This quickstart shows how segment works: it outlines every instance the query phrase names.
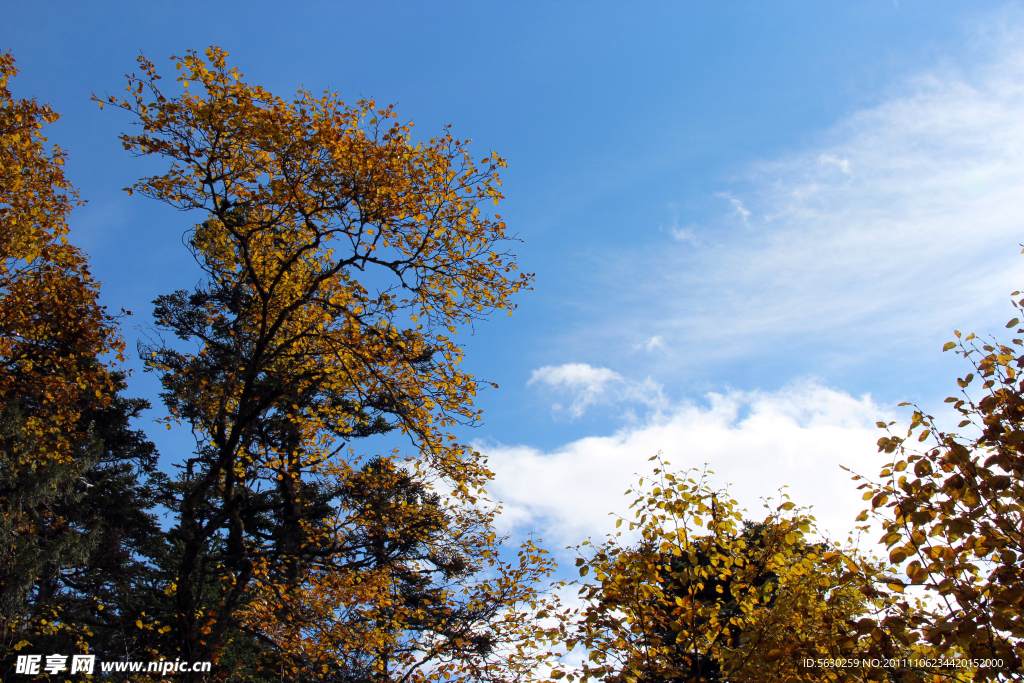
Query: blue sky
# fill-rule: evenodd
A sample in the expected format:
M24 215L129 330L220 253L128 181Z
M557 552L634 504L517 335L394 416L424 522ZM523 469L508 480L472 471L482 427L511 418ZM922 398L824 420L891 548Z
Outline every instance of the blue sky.
M451 3L239 3L6 3L0 45L13 51L22 73L12 86L17 96L37 96L65 115L48 133L71 155L67 172L89 203L71 217L73 239L89 252L107 306L136 311L124 330L132 347L157 295L193 285L199 275L179 239L198 220L120 190L160 165L127 156L115 137L130 121L89 101L90 91L117 93L141 49L167 72L169 55L219 44L249 80L285 97L300 86L393 103L426 139L448 124L479 153L494 149L508 160L501 214L523 243L515 245L522 267L538 277L514 316L480 325L467 342L469 370L501 386L479 397L487 424L463 435L489 455L497 476L491 491L505 502L504 527L518 534L533 529L559 546L607 530L632 472L647 470L647 458L660 450L679 468L709 463L749 507L785 483L797 503L813 504L826 528L843 536L861 503L838 464L876 472L874 421L905 414L894 405L906 399L938 411L964 366L939 350L955 329L997 333L1012 315L1007 294L1021 284L1024 201L1024 10L1018 3L900 2ZM188 439L151 428L165 457L177 460ZM131 391L157 402L154 378L135 373Z

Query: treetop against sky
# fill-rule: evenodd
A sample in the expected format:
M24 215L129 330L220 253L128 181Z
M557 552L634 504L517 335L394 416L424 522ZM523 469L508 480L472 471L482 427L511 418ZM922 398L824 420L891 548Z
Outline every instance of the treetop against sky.
M17 97L34 96L64 116L47 134L69 154L64 172L88 203L69 214L71 240L87 253L105 305L135 311L121 326L130 352L151 322L151 300L199 281L201 272L181 242L182 233L202 218L121 191L160 167L124 153L117 135L133 131L129 117L98 109L89 95L118 94L140 51L166 73L170 55L218 44L249 80L280 96L332 90L349 105L368 97L394 109L416 139L436 138L448 124L477 160L496 152L503 160L500 214L523 272L537 274L532 291L519 293L515 316L498 315L461 332L467 371L501 388L480 391L483 425L459 434L489 456L492 494L506 503L499 524L540 533L561 546L610 527L606 512L621 505L622 482L659 450L681 467L708 463L748 508L786 484L799 504L813 504L823 526L843 536L862 503L838 465L875 470L876 421L900 415L895 403L910 399L937 411L961 365L940 350L955 328L982 333L1001 328L1010 313L1006 295L1019 286L1024 133L1024 8L1018 3L859 3L855 5L649 3L637 8L611 3L298 4L283 14L275 4L156 7L114 3L6 7L0 46L12 50L22 74L11 85ZM165 458L176 459L193 447L188 433L149 429ZM130 393L156 399L160 384L132 353Z

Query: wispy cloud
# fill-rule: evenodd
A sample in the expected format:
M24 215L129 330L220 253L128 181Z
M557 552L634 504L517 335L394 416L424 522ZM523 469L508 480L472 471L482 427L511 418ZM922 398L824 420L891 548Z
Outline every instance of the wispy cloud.
M679 242L688 243L695 246L698 245L697 230L697 226L692 224L688 227L685 228L679 227L677 223L671 227L669 231L673 238Z
M571 363L557 366L546 366L533 371L527 385L542 385L560 395L567 396L570 402L568 407L561 403L553 404L552 409L557 414L566 413L572 420L581 417L589 406L599 403L639 402L655 408L664 403L661 387L649 378L639 382L627 380L621 375L605 367L596 367L583 363ZM648 341L648 348L652 348L651 343L657 345L656 338Z
M672 214L672 223L668 226L659 226L659 230L666 230L676 241L693 244L698 245L697 232L700 227L695 224L691 224L685 227L680 225L680 215L679 206L673 202L667 205Z
M802 353L803 372L817 371L812 359L840 355L852 363L905 362L946 340L954 327L983 331L1002 324L1010 315L1005 296L1021 285L1022 266L1019 245L1024 236L1024 51L1021 32L990 38L991 48L972 69L941 67L905 81L886 102L849 115L821 138L823 142L791 154L750 164L719 196L730 203L718 216L691 216L702 226L692 240L663 242L630 259L610 254L606 268L619 268L613 282L630 282L628 290L603 292L609 319L599 319L579 337L611 349L610 337L621 336L618 348L634 346L637 334L661 336L666 346L680 352L676 368L661 367L659 373L694 367L720 377L721 364L757 360L764 368Z
M824 153L819 156L818 161L819 166L823 168L833 167L837 169L847 176L851 175L849 159L840 158L832 154Z
M808 379L775 392L742 392L708 393L703 404L687 402L650 414L647 420L609 435L584 438L547 452L523 445L478 444L496 471L492 494L504 503L503 525L542 528L554 544L577 543L589 536L602 535L614 527L609 513L627 514L629 501L622 494L638 474L649 473L652 466L647 459L659 452L678 469L701 467L708 462L718 486L730 484L733 495L755 516L760 511L759 497L776 496L783 485L796 504L812 506L824 529L841 539L853 528L855 515L864 507L859 493L841 463L873 476L883 458L874 446L879 434L874 422L891 414L866 395L856 398Z
M646 342L645 347L646 351L650 352L657 348L663 347L665 346L663 338L659 335L655 335Z
M734 196L729 192L718 192L715 196L725 199L730 202L733 208L732 215L740 217L743 223L746 225L751 214L751 211L746 208L743 203L742 200Z
M572 419L583 415L586 408L603 398L609 385L624 382L620 374L606 368L597 368L581 363L573 363L557 366L546 366L533 371L527 385L543 384L561 394L569 394L572 402L567 409L560 403L553 404L553 409L557 412L566 410Z
M662 349L666 348L663 337L660 335L655 335L642 342L634 344L632 348L635 351L643 351L650 353L656 349L662 348Z

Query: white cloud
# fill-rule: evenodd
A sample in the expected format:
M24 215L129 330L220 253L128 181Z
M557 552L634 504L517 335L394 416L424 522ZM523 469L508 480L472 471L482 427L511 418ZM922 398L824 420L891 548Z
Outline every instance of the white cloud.
M607 368L593 366L583 363L570 363L557 366L546 366L533 371L527 385L542 384L559 394L568 395L572 403L567 407L560 403L553 404L554 413L568 413L571 420L581 417L589 406L599 403L639 402L655 408L664 402L661 386L649 378L639 382L628 381L619 374ZM646 349L650 350L660 344L660 338L655 337L647 342Z
M496 474L490 493L505 504L501 523L511 527L539 528L554 545L574 544L612 530L611 512L627 515L628 501L622 493L637 482L634 473L650 473L652 465L647 459L660 451L676 470L709 465L717 485L731 484L732 495L755 517L760 511L759 497L777 496L782 485L797 505L812 505L822 527L843 540L864 504L849 474L838 467L843 464L868 475L875 475L884 459L875 446L879 434L874 422L888 418L889 411L872 401L871 396L853 397L809 379L776 392L732 392L707 394L705 406L687 402L650 415L645 422L625 428L612 435L583 438L546 453L528 446L475 444L488 458Z

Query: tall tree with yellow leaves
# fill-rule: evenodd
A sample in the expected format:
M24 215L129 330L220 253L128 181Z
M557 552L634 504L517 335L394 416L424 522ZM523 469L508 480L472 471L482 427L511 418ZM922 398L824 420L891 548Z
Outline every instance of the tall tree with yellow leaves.
M206 279L192 292L180 291L156 300L156 324L179 341L157 341L142 349L149 368L161 375L171 423L185 423L196 436L196 447L174 485L177 556L166 590L174 602L167 624L158 628L185 659L216 658L247 637L262 648L260 667L285 681L317 675L324 680L422 680L437 675L498 679L519 678L531 667L527 645L538 635L518 609L539 599L533 584L548 568L536 549L526 548L516 568L500 564L490 513L475 506L490 473L480 455L458 443L449 428L480 419L472 404L478 382L459 368L464 350L452 339L458 328L497 310L512 310L510 296L530 283L500 246L507 239L501 217L487 218L477 205L501 199L496 170L505 164L495 153L478 164L450 133L417 145L392 110L364 100L347 107L334 95L301 91L289 102L244 81L218 48L176 59L182 94L164 95L153 64L140 57L141 77L130 76L127 97L101 100L134 114L142 129L121 139L133 154L165 156L172 164L166 174L141 180L132 190L204 217L188 235L188 244ZM370 462L349 447L353 439L394 430L409 436L416 455L403 463L390 456Z

